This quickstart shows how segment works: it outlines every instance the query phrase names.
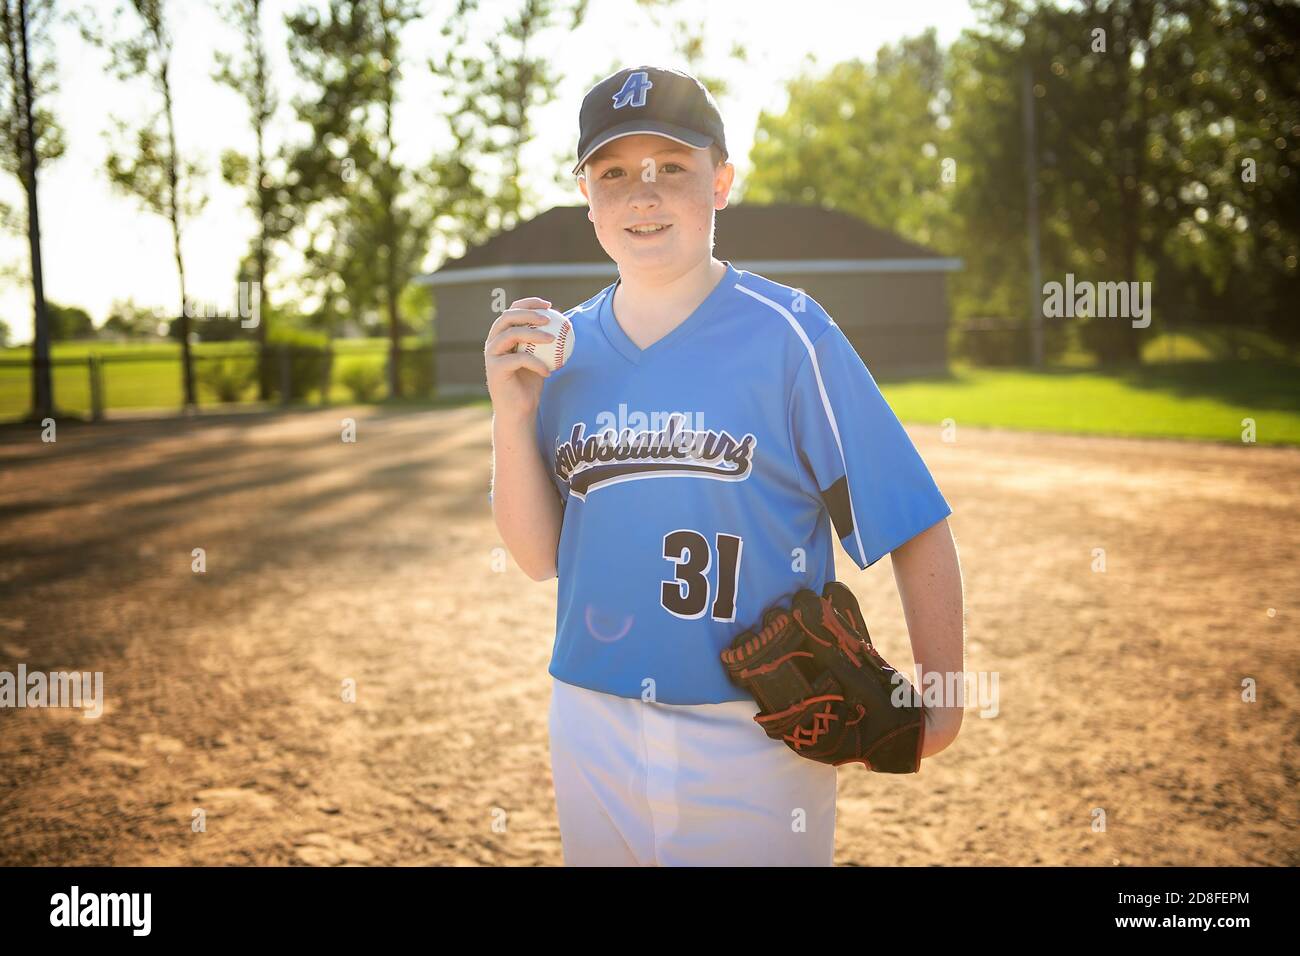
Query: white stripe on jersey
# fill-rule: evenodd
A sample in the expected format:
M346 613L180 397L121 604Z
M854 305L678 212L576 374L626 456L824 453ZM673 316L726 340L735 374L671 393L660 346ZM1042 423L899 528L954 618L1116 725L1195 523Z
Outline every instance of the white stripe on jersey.
M847 464L840 435L834 413L823 383L819 365L814 347L799 323L790 312L778 303L737 283L733 287L771 308L783 316L802 342L808 353L815 375L823 407L826 414L840 455L845 477L845 489L861 564L866 566L867 562L864 548L862 530L858 522L854 511L851 492L852 482L848 479Z
M571 316L577 313L582 313L590 311L598 307L605 297L603 292L586 306L580 305L572 308L563 314L567 317Z

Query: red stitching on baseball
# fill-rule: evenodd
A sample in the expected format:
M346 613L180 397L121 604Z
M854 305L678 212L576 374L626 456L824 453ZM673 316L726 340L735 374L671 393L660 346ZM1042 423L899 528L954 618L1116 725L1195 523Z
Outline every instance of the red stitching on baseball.
M557 371L563 364L563 356L564 346L570 326L567 318L563 323L555 341L554 367Z

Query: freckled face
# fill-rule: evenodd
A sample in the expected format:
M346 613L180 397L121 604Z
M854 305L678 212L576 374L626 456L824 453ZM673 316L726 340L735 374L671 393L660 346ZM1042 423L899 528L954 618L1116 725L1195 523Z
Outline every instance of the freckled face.
M709 149L693 149L660 136L642 134L613 140L593 156L579 185L590 206L589 215L603 249L621 267L651 271L677 271L711 255L714 210L725 208L734 168L724 163L715 173ZM641 235L631 227L650 224L667 227Z

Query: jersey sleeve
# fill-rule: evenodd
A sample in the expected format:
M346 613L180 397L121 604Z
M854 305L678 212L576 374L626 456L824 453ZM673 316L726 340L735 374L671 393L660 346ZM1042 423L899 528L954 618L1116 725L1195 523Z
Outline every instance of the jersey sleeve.
M862 570L952 513L950 508L903 426L885 400L868 369L839 326L832 322L818 337L796 374L789 407L789 431L801 482L808 491L822 499L844 550Z

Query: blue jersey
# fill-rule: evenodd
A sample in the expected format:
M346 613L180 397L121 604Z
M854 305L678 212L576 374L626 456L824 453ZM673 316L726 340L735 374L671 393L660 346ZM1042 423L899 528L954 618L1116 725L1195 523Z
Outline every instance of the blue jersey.
M806 293L726 264L727 274L686 321L643 350L624 333L610 308L618 281L566 313L575 327L575 348L568 364L544 380L537 418L537 442L564 509L557 559L558 593L556 636L548 673L565 682L619 696L685 705L750 699L728 680L718 655L738 633L756 624L765 608L805 587L818 592L834 577L834 538L862 570L951 513L950 507L856 351L830 316Z

